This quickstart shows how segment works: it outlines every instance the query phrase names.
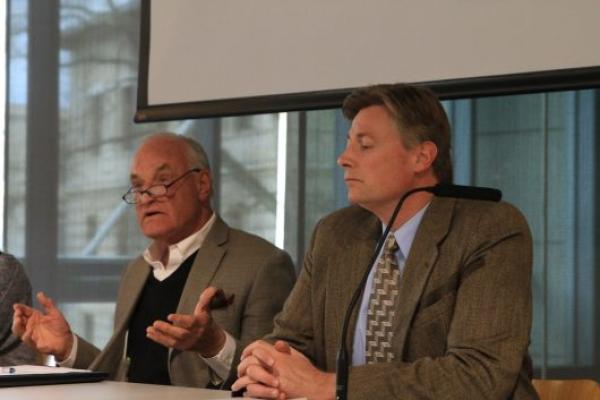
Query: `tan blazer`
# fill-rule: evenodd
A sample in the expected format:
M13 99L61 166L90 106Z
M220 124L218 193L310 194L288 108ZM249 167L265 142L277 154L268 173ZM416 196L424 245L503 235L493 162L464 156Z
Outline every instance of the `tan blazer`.
M503 399L537 399L531 383L531 364L527 351L532 320L531 299L532 243L527 223L521 214L509 204L478 201L435 198L426 211L416 234L401 280L393 346L396 361L349 368L349 399ZM314 361L319 368L333 372L340 339L342 321L351 297L366 269L381 231L381 223L375 216L361 208L354 206L336 212L320 221L316 228L300 276L281 314L276 319L272 337L287 340ZM347 340L350 350L357 317L358 304L354 312Z
M279 312L295 281L295 273L292 261L288 255L263 239L229 227L218 217L198 252L189 274L176 313L192 313L200 294L207 286L212 285L223 289L225 293L235 295L233 305L213 312L214 319L237 340L236 350L238 355L245 345L272 330L274 315ZM129 320L151 269L141 256L129 264L122 277L116 305L114 332L103 352L80 338L75 367L108 372L112 379L126 380L128 364L124 356L126 337ZM170 349L169 354L169 374L174 385L204 387L210 382L209 369L197 353Z

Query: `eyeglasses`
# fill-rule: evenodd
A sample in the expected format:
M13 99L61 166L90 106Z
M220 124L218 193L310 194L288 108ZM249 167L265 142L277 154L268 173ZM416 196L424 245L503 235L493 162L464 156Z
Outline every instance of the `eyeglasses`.
M139 202L144 194L147 194L150 198L154 198L167 195L169 188L182 179L192 173L201 171L201 168L194 168L189 170L169 183L165 184L158 184L150 186L145 189L138 188L134 187L130 187L128 191L121 197L126 203L131 204L135 204Z

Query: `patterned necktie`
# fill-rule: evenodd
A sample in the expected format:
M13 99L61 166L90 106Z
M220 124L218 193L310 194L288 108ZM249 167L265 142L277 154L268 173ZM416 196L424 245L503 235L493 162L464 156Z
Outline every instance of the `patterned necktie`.
M373 281L372 290L370 297L367 318L366 341L366 360L367 364L392 361L394 357L391 347L393 334L392 328L396 307L396 299L398 294L399 278L399 269L396 261L395 254L398 249L393 233L390 233L385 243L383 252L377 263Z

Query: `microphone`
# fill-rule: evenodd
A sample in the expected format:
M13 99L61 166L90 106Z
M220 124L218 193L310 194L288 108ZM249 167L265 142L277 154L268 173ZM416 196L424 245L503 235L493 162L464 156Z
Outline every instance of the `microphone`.
M502 192L498 189L483 187L466 186L445 184L435 185L431 190L426 190L438 197L445 197L462 198L480 200L492 201L496 202L501 200L502 196Z
M385 230L377 242L376 248L372 256L360 282L352 297L345 314L342 327L340 344L336 361L336 400L347 400L348 378L348 371L349 367L348 356L348 351L346 343L347 332L351 314L367 281L369 274L382 248L401 207L406 199L411 195L418 192L428 192L437 197L443 197L462 198L497 202L501 200L502 194L500 190L492 188L456 185L448 184L439 184L434 186L420 187L412 189L405 193L398 202L388 222Z

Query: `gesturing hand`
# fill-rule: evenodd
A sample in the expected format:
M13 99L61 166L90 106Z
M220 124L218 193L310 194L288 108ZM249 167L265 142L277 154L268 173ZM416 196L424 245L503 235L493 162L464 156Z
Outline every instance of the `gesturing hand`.
M73 337L69 324L50 298L46 296L43 292L39 292L36 297L44 309L44 313L26 305L22 304L13 304L14 311L12 327L13 333L17 336L25 343L39 352L45 354L51 354L55 356L58 361L62 361L68 356L73 344Z
M218 289L211 287L207 287L201 294L192 314L170 314L166 319L170 322L162 321L155 321L152 326L147 327L147 337L152 340L166 347L181 350L186 350L197 351L204 357L212 357L220 351L225 342L225 334L221 327L215 323L211 316L210 307L210 303L212 298L217 295Z

